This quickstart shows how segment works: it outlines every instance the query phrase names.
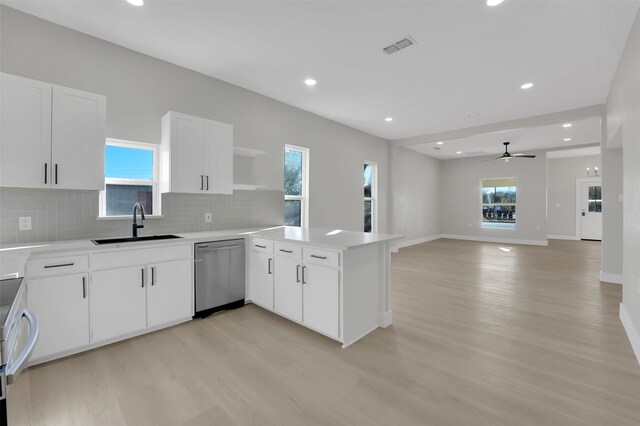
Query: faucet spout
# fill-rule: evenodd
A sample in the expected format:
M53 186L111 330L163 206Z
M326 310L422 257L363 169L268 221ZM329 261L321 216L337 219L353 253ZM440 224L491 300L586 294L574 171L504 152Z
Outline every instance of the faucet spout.
M144 228L144 224L142 223L145 219L144 206L140 203L136 203L133 208L133 215L132 232L132 236L134 238L138 238L137 231L140 228ZM141 223L137 225L137 212L139 208L141 218Z

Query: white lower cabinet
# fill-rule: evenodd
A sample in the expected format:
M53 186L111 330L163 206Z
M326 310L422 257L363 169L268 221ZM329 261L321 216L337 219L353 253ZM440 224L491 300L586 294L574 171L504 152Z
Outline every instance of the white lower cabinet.
M192 262L188 259L159 263L149 265L150 283L147 289L147 327L153 327L192 316L192 292L191 268Z
M340 252L321 250L310 247L268 241L269 245L262 240L258 245L255 238L251 244L253 248L250 255L251 271L250 300L281 315L335 339L341 341L340 312L341 289L340 285L341 273L339 265ZM272 298L271 306L265 303L267 298Z
M64 276L41 278L33 278L28 280L28 304L39 320L39 337L31 359L36 360L84 346L89 345L89 310L88 287L88 275L84 273Z
M273 268L273 255L266 253L252 251L250 257L250 280L247 298L253 302L269 310L273 310L274 306L274 291Z
M299 322L303 322L303 313L302 308L303 304L302 271L302 266L299 260L277 257L275 259L274 292L274 311L282 315Z
M304 264L304 281L302 293L302 301L304 307L303 320L303 324L336 339L340 339L340 275L338 269L312 264Z
M122 335L146 329L146 310L145 265L95 272L92 275L90 290L91 304L91 317L92 343L110 339Z

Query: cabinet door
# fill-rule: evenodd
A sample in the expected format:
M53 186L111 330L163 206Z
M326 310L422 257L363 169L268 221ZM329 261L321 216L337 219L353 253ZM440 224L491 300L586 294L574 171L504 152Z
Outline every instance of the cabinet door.
M205 189L209 192L223 194L231 194L233 190L233 126L231 125L210 120L204 120L204 129L205 134L204 141L205 175L206 179L205 184Z
M302 322L302 298L301 261L294 259L275 257L274 262L274 311L293 320Z
M308 326L327 335L337 339L339 338L339 309L340 305L339 280L339 270L317 265L309 264L305 264L304 269L303 302L304 311L303 316L303 323Z
M37 359L72 350L89 344L89 319L88 284L86 274L76 274L74 275L36 279L28 279L28 304L39 320L39 337L32 358Z
M182 319L190 318L193 314L192 307L192 290L193 286L191 260L186 259L177 261L166 262L149 265L149 272L147 292L147 325L151 327Z
M192 193L203 193L205 186L204 155L203 138L204 140L204 128L203 119L173 112L171 113L170 169L171 182L170 183L171 192Z
M52 182L54 188L88 190L103 190L105 179L104 169L105 155L106 100L104 96L59 86L53 86L52 130Z
M92 274L90 289L90 314L92 334L92 342L98 342L144 329L146 325L146 266L135 266L98 272Z
M0 74L0 186L13 187L36 188L50 187L51 158L51 98L52 88L50 84L6 74ZM45 167L49 176L45 177Z
M251 301L269 310L273 310L273 299L274 295L273 280L273 260L272 255L254 252L250 252L250 284L249 293Z

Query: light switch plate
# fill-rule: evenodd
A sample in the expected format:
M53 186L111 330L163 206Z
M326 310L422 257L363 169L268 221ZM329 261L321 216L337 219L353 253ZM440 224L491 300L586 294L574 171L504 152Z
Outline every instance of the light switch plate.
M212 213L208 212L209 213L205 213L205 222L209 223L212 222Z
M19 217L19 230L23 231L32 230L32 223L31 219L33 219L29 216L25 217Z

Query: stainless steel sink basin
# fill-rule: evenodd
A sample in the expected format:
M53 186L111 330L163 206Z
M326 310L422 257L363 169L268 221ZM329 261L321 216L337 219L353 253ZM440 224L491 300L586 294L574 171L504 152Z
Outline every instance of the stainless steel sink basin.
M165 235L156 235L133 237L122 237L101 239L91 240L93 244L99 245L110 244L123 243L138 242L151 241L184 238L179 236L167 234Z

